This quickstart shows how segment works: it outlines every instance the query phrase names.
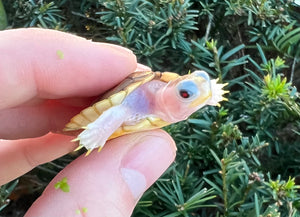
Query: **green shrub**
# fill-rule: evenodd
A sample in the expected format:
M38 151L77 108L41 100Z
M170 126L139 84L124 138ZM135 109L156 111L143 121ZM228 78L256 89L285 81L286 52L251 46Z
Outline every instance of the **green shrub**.
M141 63L151 66L153 70L174 71L183 74L195 69L202 69L223 82L227 82L230 91L228 95L229 101L222 104L220 108L207 107L193 114L190 119L166 128L176 141L178 148L176 161L168 170L144 195L135 210L133 216L197 216L208 217L212 216L267 217L287 216L292 217L300 216L300 197L299 186L300 164L300 101L296 86L300 84L300 5L290 0L202 0L115 0L49 1L18 0L4 2L9 28L35 26L58 29L74 33L94 40L119 44L133 50ZM47 164L43 170L57 172L57 168ZM55 163L61 166L65 164L61 159ZM10 191L0 197L6 198ZM3 186L0 190L5 190L8 186Z

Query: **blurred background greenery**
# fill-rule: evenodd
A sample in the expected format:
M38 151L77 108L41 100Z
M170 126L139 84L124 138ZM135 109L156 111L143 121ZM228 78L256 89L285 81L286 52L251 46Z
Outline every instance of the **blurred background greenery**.
M300 216L300 117L299 94L296 89L300 87L300 1L284 0L108 0L56 0L52 1L34 0L0 0L0 29L31 27L49 28L73 33L95 41L110 42L130 48L137 55L139 62L151 66L153 70L170 71L185 74L190 70L201 69L206 71L214 78L218 77L222 82L228 82L229 102L224 102L220 108L207 107L195 113L187 120L165 128L177 142L178 151L176 160L161 178L146 192L136 208L132 216L164 216L227 217L231 216L246 217L293 217ZM52 162L38 167L29 173L0 188L0 216L23 216L30 205L40 194L49 181L66 165L73 160L74 156L68 155Z

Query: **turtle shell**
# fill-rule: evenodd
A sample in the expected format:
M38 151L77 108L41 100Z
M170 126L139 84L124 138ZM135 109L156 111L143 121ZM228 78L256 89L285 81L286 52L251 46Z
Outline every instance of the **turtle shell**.
M85 129L88 124L95 121L102 113L113 106L121 104L126 97L134 90L143 84L153 80L158 80L162 81L166 83L179 77L179 75L175 73L167 72L160 72L144 71L142 72L136 72L131 74L126 78L117 86L115 88L108 92L98 101L91 106L83 110L78 114L71 119L69 123L65 125L64 131L74 131L78 130ZM125 134L133 133L134 132L160 128L169 124L161 119L156 117L150 116L146 118L141 120L134 125L123 125L113 132L109 139L115 138Z

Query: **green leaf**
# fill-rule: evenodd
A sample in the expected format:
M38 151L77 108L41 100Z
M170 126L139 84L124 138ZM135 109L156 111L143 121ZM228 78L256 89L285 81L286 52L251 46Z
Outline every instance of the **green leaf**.
M6 28L7 26L7 19L5 10L3 5L2 0L0 0L0 30L2 30Z
M257 47L261 58L263 63L263 64L267 64L268 62L266 57L262 48L259 44L256 44Z
M222 191L221 188L220 188L213 182L206 178L203 178L205 181L206 182L212 187L214 187L212 188L220 194L218 195L222 195Z
M256 217L260 217L260 209L258 200L257 193L255 193L254 196L255 207L255 211Z
M291 31L286 34L283 35L279 35L275 40L275 42L276 46L280 49L282 49L286 48L287 45L290 45L300 40L300 27L297 28Z
M222 56L221 56L220 60L223 61L227 60L228 58L235 54L242 49L246 47L244 46L246 45L242 44L232 49L227 52Z
M215 159L218 164L219 164L220 168L222 168L222 164L221 161L215 152L211 149L209 149L209 150Z

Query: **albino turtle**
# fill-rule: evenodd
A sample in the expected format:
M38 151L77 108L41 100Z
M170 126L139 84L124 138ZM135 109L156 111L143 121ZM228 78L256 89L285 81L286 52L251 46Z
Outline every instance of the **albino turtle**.
M131 74L121 83L114 89L106 94L102 100L85 109L71 119L69 123L65 126L65 131L70 131L84 129L74 141L79 141L79 147L75 150L84 147L88 150L87 155L95 148L101 150L107 140L126 134L163 127L167 125L187 119L193 113L205 105L219 105L219 101L226 100L222 95L227 92L221 89L227 84L217 84L217 80L211 80L206 72L202 71L198 71L182 76L175 73L167 72L162 73L160 72L144 71L146 72L136 72Z

